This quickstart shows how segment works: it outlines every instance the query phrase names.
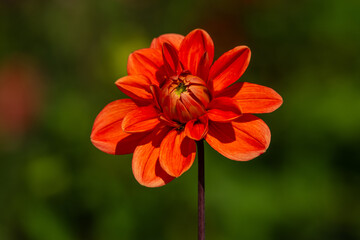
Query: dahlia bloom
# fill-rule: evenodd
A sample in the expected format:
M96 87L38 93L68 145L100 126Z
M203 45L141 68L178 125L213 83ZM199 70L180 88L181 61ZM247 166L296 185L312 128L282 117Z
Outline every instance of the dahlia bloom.
M248 66L250 58L250 49L245 46L239 46L225 53L213 63L214 53L214 44L208 33L200 29L195 29L186 36L175 34L164 34L152 41L150 48L141 49L134 52L129 56L127 68L128 75L116 81L116 86L132 99L122 99L111 102L101 111L95 120L91 135L91 141L100 150L110 154L126 154L133 153L132 166L134 176L139 183L148 187L158 187L166 184L189 169L194 161L196 153L196 142L205 139L211 147L227 158L238 161L246 161L252 159L265 152L270 142L270 131L267 125L259 118L251 114L272 112L282 104L282 97L270 88L246 82L236 82L242 75Z

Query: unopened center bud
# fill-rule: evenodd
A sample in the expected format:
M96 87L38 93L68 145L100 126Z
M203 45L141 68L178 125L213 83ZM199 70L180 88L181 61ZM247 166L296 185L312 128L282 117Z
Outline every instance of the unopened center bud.
M160 103L164 114L170 119L177 122L181 123L185 123L193 119L195 119L205 114L207 106L210 100L210 95L208 90L204 81L198 77L191 75L181 75L176 78L168 79L164 84L161 89L161 99Z

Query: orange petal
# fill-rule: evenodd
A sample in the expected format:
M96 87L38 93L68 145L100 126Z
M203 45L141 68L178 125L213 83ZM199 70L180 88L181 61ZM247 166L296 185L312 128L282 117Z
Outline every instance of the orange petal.
M206 31L199 29L195 29L186 36L182 42L180 47L179 54L179 58L182 64L184 65L185 69L190 71L192 75L198 76L199 65L201 61L202 65L206 59L210 64L204 64L209 67L212 62L214 57L214 45L212 39ZM203 75L210 69L201 69L201 75ZM204 55L207 51L207 56L204 57Z
M130 97L134 99L148 101L146 100L151 100L153 97L150 91L150 87L151 81L143 75L129 75L131 76L126 76L119 79L115 82L116 86L124 93Z
M206 115L203 116L197 119L194 119L188 122L187 123L185 126L185 132L188 137L194 140L198 141L204 138L208 131L208 116Z
M271 136L268 126L259 118L253 115L247 114L230 123L209 122L209 130L205 139L214 149L226 157L233 160L240 161L246 161L254 158L265 152L269 145Z
M143 138L148 134L148 132L135 134L130 134L123 132L122 127L121 127L123 119L128 112L133 110L137 108L136 104L132 100L128 99L122 99L110 103L99 113L95 120L90 138L94 146L100 150L110 154L127 154L132 153L139 142Z
M210 88L213 92L215 96L225 88L233 83L239 79L245 71L249 63L251 54L249 48L245 46L239 46L223 54L213 65L210 70L209 77L209 82Z
M142 185L149 187L159 187L164 185L174 179L174 177L169 176L161 167L159 163L160 144L162 139L164 138L169 131L169 128L164 128L160 130L157 129L155 130L141 141L139 145L135 149L132 162L132 167L134 176L137 181Z
M156 38L154 38L151 44L151 48L162 50L162 46L164 43L168 43L170 44L178 50L179 50L181 42L182 42L184 38L185 37L179 34L164 34Z
M179 177L181 175L190 168L194 161L196 153L196 146L195 141L187 137L186 136L184 131L179 131L173 128L167 135L163 140L160 147L160 152L159 159L161 167L170 175L175 177Z
M160 122L158 118L159 113L158 113L157 109L153 108L155 107L151 105L149 106L136 108L136 109L128 113L124 118L122 122L122 127L123 131L130 133L148 131L155 128L154 127Z
M128 75L143 75L147 77L151 82L153 84L158 85L157 75L160 68L163 64L163 60L161 50L157 49L148 48L146 49L141 49L134 52L129 56L128 61L127 67Z
M211 101L208 106L208 110L207 114L210 120L220 122L228 122L241 116L242 112L237 103L236 100L226 97L219 97L221 98L216 98Z
M241 107L243 113L269 113L275 110L280 107L283 102L282 98L277 92L270 88L263 86L251 83L245 82L239 82L225 89L218 95L224 97L229 97L235 99Z

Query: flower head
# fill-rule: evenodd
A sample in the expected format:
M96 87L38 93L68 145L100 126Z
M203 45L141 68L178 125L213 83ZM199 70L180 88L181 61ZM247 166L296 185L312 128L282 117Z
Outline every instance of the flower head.
M245 46L239 46L225 53L213 63L214 53L214 47L213 42L208 33L200 29L195 29L186 36L175 34L164 34L152 41L150 48L135 51L129 56L127 68L129 74L116 81L117 87L131 98L117 100L107 105L99 114L96 119L92 130L91 141L99 149L110 154L126 154L133 153L132 167L135 178L140 184L150 187L156 187L164 185L182 174L190 168L194 161L196 153L196 142L204 139L216 150L229 159L240 161L250 160L265 152L270 142L270 131L267 125L252 113L267 113L276 110L282 103L282 97L270 88L246 82L236 82L242 75L248 66L250 58L250 49Z

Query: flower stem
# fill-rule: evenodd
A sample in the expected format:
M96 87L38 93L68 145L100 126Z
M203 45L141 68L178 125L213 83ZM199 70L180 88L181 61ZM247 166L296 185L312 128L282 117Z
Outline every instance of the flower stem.
M198 240L205 240L205 186L204 165L204 144L202 139L201 141L197 141L198 157Z

